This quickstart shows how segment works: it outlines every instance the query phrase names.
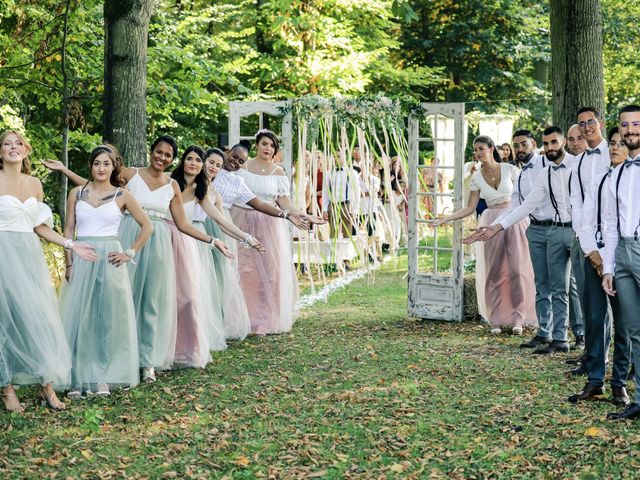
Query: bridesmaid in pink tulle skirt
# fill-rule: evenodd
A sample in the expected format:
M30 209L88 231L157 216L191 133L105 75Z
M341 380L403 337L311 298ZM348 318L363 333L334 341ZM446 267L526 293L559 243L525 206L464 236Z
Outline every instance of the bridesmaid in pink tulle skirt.
M266 249L266 254L260 254L252 250L243 248L238 248L238 266L241 285L249 313L252 332L259 335L288 332L292 327L297 315L295 306L298 298L298 284L292 257L291 240L288 223L284 218L271 217L256 211L244 204L231 207L231 214L233 221L240 229L252 231L255 237L260 238ZM272 160L278 149L278 139L271 131L261 130L256 136L257 158L247 161L245 169L238 170L236 174L242 177L247 185L260 200L273 205L277 204L286 212L291 209L289 201L290 186L288 178L282 168L274 164Z
M524 326L537 327L537 316L535 310L535 293L534 276L525 232L528 225L528 219L523 219L508 230L485 242L482 249L482 258L478 258L479 267L475 273L483 276L476 279L476 288L483 290L486 310L492 333L501 333L501 326L513 326L512 333L521 336ZM479 218L479 226L487 226L509 209L511 196L518 171L516 167L507 163L502 163L491 138L479 135L474 141L474 151L476 158L482 165L481 169L472 176L468 206L447 216L430 222L435 226L470 215L475 211L480 195L486 200L488 207Z

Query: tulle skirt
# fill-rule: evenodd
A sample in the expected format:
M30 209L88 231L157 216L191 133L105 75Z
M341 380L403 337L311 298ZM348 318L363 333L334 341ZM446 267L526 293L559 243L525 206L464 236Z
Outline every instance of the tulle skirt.
M105 383L112 387L131 387L137 385L139 378L139 364L136 319L130 282L126 266L117 267L108 263L108 253L113 252L122 252L121 244L116 237L79 237L78 240L93 246L99 258L96 262L85 261L74 255L70 282L64 282L60 294L60 308L68 343L72 353L72 390L95 390L97 383Z
M226 349L226 339L223 319L222 300L214 258L211 253L211 248L202 242L195 241L199 257L200 271L201 277L199 281L201 292L201 308L199 313L205 322L205 325L208 337L209 348L212 352ZM194 227L206 233L204 223L196 221L192 223Z
M48 270L40 242L36 234L32 232L12 232L0 231L0 251L3 257L0 266L0 387L9 384L44 384L53 383L62 389L70 384L71 357L65 336Z
M137 321L137 330L140 367L153 367L157 369L168 369L173 363L176 340L177 317L175 271L171 238L168 227L162 218L150 217L154 227L154 231L149 240L136 255L134 261L127 263ZM140 231L140 227L130 215L125 215L119 228L119 238L124 248L129 248L135 241Z
M482 253L484 257L484 280L476 284L480 288L484 288L485 312L491 325L537 326L537 317L535 309L535 288L533 271L526 236L526 229L529 223L528 219L524 219L485 242L482 249ZM489 207L481 215L479 221L480 227L492 224L501 214L505 212L505 208L493 208ZM478 293L478 299L484 298Z
M165 220L170 230L175 263L177 306L177 330L174 366L204 368L211 359L209 347L207 323L202 314L203 309L201 300L203 293L200 282L202 278L202 270L196 240L181 233L172 221Z
M231 210L231 215L235 224L243 231L250 232L265 246L266 252L262 255L254 249L238 248L238 266L241 284L248 309L252 332L257 334L280 333L289 331L292 327L297 314L295 307L298 297L298 284L292 259L291 240L288 225L285 220L269 216L259 212L234 206Z
M217 224L208 218L205 223L205 227L208 234L221 239L227 244L236 259L227 259L219 250L215 249L213 251L220 287L222 285L223 315L225 334L228 339L244 339L251 331L251 325L244 295L240 283L237 255L238 251L237 241L224 234ZM231 221L230 213L225 209L225 216Z

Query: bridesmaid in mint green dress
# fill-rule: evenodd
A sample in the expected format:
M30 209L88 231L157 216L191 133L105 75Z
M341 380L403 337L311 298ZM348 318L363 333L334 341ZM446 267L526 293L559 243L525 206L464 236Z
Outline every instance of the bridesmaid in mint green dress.
M52 212L43 202L42 186L39 180L30 176L29 143L19 132L8 131L0 135L0 250L2 257L0 264L0 377L1 399L6 411L20 413L24 411L13 385L41 385L40 396L50 409L61 410L66 406L57 398L52 384L65 387L70 381L71 359L43 251L38 236L56 244L68 248L87 260L95 260L95 256L90 247L64 238L52 230Z
M130 280L124 264L132 262L153 231L151 222L131 193L121 188L122 184L120 156L112 145L100 145L92 151L89 158L90 180L85 186L74 188L69 195L64 234L70 237L76 232L78 239L94 247L99 259L93 263L84 261L76 256L67 258L66 282L61 290L60 307L68 342L72 353L72 380L69 398L77 398L84 392L94 392L100 395L108 395L113 387L134 387L139 381L139 369L137 327ZM118 238L118 232L125 208L139 227L139 233L133 241L122 246Z

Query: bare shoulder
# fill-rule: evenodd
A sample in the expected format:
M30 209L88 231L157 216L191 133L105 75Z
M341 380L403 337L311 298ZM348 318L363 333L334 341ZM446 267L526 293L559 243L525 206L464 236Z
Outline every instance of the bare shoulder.
M273 171L272 175L281 176L286 176L286 172L284 170L281 166L276 166L276 167Z

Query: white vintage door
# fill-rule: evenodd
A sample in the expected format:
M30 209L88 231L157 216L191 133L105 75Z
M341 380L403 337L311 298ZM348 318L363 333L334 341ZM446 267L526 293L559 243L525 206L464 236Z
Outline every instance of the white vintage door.
M410 316L436 320L461 321L463 317L463 288L464 272L461 221L434 229L426 222L431 218L451 213L455 209L461 208L463 195L464 136L464 103L450 103L446 104L422 104L426 112L425 118L409 118L409 158L408 187L409 219L408 312Z

